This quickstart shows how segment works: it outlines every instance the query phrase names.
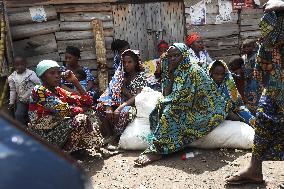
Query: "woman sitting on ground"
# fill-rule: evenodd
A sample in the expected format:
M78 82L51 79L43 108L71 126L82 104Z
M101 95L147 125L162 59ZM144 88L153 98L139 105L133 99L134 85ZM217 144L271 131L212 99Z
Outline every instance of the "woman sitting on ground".
M246 108L239 92L238 91L231 73L230 72L227 67L226 63L220 60L216 60L210 64L208 68L208 72L210 76L216 84L217 87L220 94L224 97L226 101L230 101L232 104L232 106L229 111L229 115L227 119L229 119L235 121L242 121L252 126L256 125L255 124L255 118L250 111Z
M86 90L88 92L90 92L90 94L94 99L96 101L98 97L99 97L95 88L94 81L95 79L91 72L91 70L86 66L81 66L78 61L81 58L80 51L77 47L69 46L66 49L65 57L66 63L66 67L63 66L60 68L62 72L66 72L64 71L69 70L73 72L73 73L77 73L79 70L83 70L84 71L86 75L86 79L85 79L87 83ZM63 77L62 82L62 88L63 88L68 91L72 92L76 92L76 88L73 84L69 82L65 79Z
M169 49L164 59L162 59L162 87L164 98L159 100L159 102L154 110L150 115L150 122L152 133L149 137L149 146L139 157L135 162L137 166L144 166L154 161L161 159L162 155L165 155L179 151L196 140L206 135L210 132L222 122L224 121L227 116L226 111L232 104L227 104L223 97L219 95L216 87L212 80L197 64L193 64L190 62L186 45L182 43L175 43Z
M188 46L189 50L189 56L192 63L196 63L204 69L206 69L208 65L212 62L212 60L209 55L209 54L205 48L202 38L196 33L193 33L186 37L186 45Z
M79 81L71 71L66 71L64 75L65 80L73 84L80 95L70 93L60 87L61 77L60 67L55 61L49 60L43 60L37 65L36 72L42 83L41 85L37 85L32 91L31 101L29 108L29 114L30 122L29 129L49 142L68 152L73 152L81 150L86 150L94 152L101 146L102 137L99 131L99 125L95 114L91 107L93 100L86 92L79 83Z
M111 145L117 145L120 136L130 122L133 121L136 115L136 109L134 105L135 96L140 93L143 87L147 86L146 78L142 68L139 52L130 49L123 52L122 57L122 64L116 71L107 89L103 95L99 98L97 108L98 115L102 123L104 130L104 135L106 139L105 143L109 143L109 150L114 146Z

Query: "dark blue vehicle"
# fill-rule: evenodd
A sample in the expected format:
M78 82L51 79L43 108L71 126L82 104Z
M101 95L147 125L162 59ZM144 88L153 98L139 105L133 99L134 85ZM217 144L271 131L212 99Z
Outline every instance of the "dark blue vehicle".
M58 150L52 147L37 137L27 132L7 115L3 113L0 113L0 189L66 189L88 189L92 188L89 182L87 182L79 167L77 165L74 160L71 159L63 154Z

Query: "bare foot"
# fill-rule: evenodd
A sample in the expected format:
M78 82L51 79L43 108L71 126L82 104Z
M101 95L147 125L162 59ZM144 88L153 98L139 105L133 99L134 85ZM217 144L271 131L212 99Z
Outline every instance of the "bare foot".
M142 167L150 164L155 161L157 161L163 158L161 157L163 156L156 154L143 154L145 155L141 155L134 161L135 165L135 166Z
M259 184L264 183L263 176L262 174L255 173L255 171L249 168L246 169L232 176L227 179L226 178L226 183L230 185L234 185L249 184L249 183L254 184Z

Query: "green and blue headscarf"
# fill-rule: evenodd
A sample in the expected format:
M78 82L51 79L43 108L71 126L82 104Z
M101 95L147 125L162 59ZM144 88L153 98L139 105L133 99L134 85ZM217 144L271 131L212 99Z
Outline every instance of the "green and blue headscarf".
M36 73L38 77L41 77L45 72L51 68L58 67L60 67L56 61L50 60L43 60L40 62L39 63L36 68Z

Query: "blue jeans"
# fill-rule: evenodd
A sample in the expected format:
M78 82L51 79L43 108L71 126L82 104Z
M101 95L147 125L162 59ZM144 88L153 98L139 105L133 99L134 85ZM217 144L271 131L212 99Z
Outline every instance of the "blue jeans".
M15 113L15 117L17 121L21 123L23 125L27 126L28 124L28 106L29 106L28 104L23 102L17 101L16 109Z

